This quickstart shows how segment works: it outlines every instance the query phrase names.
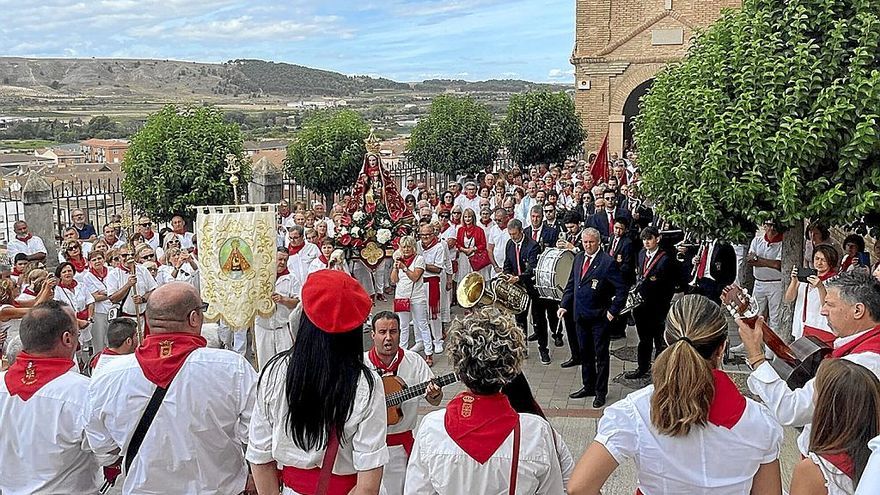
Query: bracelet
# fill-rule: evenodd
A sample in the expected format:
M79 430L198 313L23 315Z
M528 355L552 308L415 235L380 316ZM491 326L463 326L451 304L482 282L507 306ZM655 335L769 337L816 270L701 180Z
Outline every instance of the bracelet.
M763 356L756 357L758 358L748 360L748 366L753 370L761 363L767 359Z

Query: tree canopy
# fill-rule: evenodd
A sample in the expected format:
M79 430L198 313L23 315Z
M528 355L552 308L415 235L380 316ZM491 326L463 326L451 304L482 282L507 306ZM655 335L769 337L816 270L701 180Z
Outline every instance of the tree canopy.
M147 213L156 221L166 221L178 214L188 219L195 216L188 206L229 204L234 203L233 191L224 170L227 165L226 155L234 154L241 168L239 188L246 184L250 176L250 162L244 159L242 137L237 124L224 122L222 112L211 106L192 106L180 107L168 105L149 118L145 126L133 136L122 165L125 176L122 185L126 198L131 200L136 210Z
M501 127L506 145L512 157L519 163L526 165L545 163L560 162L577 151L586 137L575 109L573 100L564 92L555 93L546 91L515 95L511 97L506 116Z
M329 201L333 194L344 188L352 185L358 177L366 151L364 140L369 136L369 127L357 113L349 110L319 112L306 122L292 143L288 146L285 164L286 172L300 184L324 196Z
M635 137L646 194L660 201L660 210L670 221L695 233L731 239L746 239L765 219L773 217L784 225L800 227L804 218L822 218L831 224L844 225L880 210L880 128L877 121L880 108L880 0L745 0L741 10L727 11L720 20L696 38L684 60L661 71L642 103L642 112L636 123Z
M460 97L449 95L441 95L434 98L428 115L420 120L413 130L410 140L407 146L408 159L411 163L435 172L450 174L476 172L491 164L496 157L499 143L496 131L492 126L492 116L488 108L468 97Z

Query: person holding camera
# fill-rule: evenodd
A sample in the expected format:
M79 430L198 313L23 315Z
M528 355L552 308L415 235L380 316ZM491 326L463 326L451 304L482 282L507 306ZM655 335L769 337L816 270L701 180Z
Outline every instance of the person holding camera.
M794 266L791 271L790 282L784 295L785 303L795 302L794 317L792 321L792 337L797 339L805 335L813 335L827 343L833 342L836 337L832 332L825 317L819 313L825 301L826 291L824 282L837 274L839 255L836 249L830 245L815 245L812 263L815 269Z

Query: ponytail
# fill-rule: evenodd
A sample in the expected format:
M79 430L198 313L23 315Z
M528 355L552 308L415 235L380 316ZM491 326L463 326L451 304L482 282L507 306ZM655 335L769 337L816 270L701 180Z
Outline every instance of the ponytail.
M671 307L666 320L666 339L670 345L655 361L653 369L654 392L651 399L651 423L660 433L674 437L687 435L694 425L704 426L707 422L708 413L715 391L711 364L709 360L726 340L727 323L720 307L707 298L696 295L685 295Z

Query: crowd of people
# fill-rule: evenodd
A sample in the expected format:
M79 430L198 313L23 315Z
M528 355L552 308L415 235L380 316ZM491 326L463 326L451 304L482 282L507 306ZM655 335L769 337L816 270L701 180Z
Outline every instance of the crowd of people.
M807 228L806 267L793 269L786 287L781 262L782 227L769 220L748 247L716 239L694 240L660 218L640 192L637 166L631 156L613 160L609 177L593 177L591 160L495 171L452 183L444 192L405 176L400 197L414 216L413 234L399 239L394 255L375 266L344 258L333 239L345 221L347 197L334 206L279 203L274 314L253 323L255 359L247 359L248 329L231 329L209 345L200 293L197 240L178 216L165 232L154 232L150 218L142 217L130 235L111 222L100 237L81 211L73 211L53 276L46 270L46 246L19 221L8 249L14 263L7 277L0 273L0 337L18 323L18 341L3 344L8 367L0 381L0 466L0 493L94 493L121 478L123 493L449 494L478 493L598 494L620 463L635 462L640 493L782 494L780 458L783 426L803 428L797 444L803 457L793 471L790 494L880 494L880 286L860 236L847 236L841 255L831 244L829 230L818 222ZM647 385L604 409L596 434L577 463L531 391L523 369L530 342L536 342L540 364L552 365L552 351L568 346L569 356L560 367L581 367L582 388L570 394L573 399L592 397L594 409L606 406L610 366L609 342L624 335L631 324L639 337L637 367L624 376ZM796 305L791 335L825 341L834 350L807 385L792 390L775 369L760 328L738 319L741 349L752 371L747 386L762 402L745 397L722 369L730 336L722 302L724 288L746 277L749 267L761 321L788 338L780 323L781 304ZM472 274L520 287L528 297L527 310L514 315L490 304L453 319L456 287ZM574 258L562 284L549 292L538 265L563 252ZM444 380L460 380L466 389L418 422L418 404L441 405ZM438 353L448 356L454 375L436 377L432 369ZM376 303L392 297L392 311L377 311ZM365 351L365 331L373 342Z

